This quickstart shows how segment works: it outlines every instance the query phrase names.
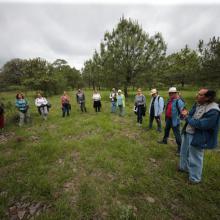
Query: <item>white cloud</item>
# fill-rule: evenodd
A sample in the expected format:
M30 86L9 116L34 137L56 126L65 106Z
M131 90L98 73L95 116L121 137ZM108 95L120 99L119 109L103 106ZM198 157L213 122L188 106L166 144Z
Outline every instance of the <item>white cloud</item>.
M0 38L0 65L9 60L16 57L25 58L41 57L51 61L60 58L66 59L69 63L77 68L81 68L85 60L91 57L95 49L99 49L99 45L104 35L107 30L111 31L116 25L122 15L137 20L144 30L152 35L160 31L168 45L168 53L181 49L187 44L191 47L195 48L200 38L206 41L213 36L220 36L220 31L218 23L220 19L220 5L159 5L123 5L85 4L81 5L77 4L52 4L0 3L0 27L1 31Z

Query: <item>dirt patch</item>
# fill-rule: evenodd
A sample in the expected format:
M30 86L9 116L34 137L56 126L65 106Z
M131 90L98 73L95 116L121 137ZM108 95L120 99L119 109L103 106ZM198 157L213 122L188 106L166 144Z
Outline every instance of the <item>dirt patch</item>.
M25 197L25 199L21 199L21 201L15 202L10 206L6 215L10 220L19 220L34 219L42 213L50 209L50 206L41 202L37 202L31 201L33 202L28 201Z
M7 142L12 139L15 135L15 133L13 132L6 132L1 134L0 135L0 144L3 144Z

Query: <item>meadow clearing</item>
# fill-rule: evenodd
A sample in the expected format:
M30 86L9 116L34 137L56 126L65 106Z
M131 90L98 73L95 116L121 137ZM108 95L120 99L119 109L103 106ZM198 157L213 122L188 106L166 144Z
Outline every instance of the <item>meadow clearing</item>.
M168 145L161 145L156 142L162 139L163 133L157 133L155 121L153 130L147 131L148 123L148 113L144 120L142 128L136 125L136 116L133 111L133 103L135 92L130 91L126 104L125 117L110 113L109 91L101 91L102 99L102 109L100 113L95 113L91 103L92 90L85 90L86 98L87 113L81 113L75 99L75 92L69 91L71 99L72 109L69 117L61 118L61 112L60 95L49 97L52 107L47 121L43 121L34 105L34 92L27 92L26 96L30 104L31 122L21 128L11 119L12 112L6 113L7 124L5 130L0 139L0 219L40 219L44 220L85 219L202 219L220 219L220 153L219 148L205 153L203 180L200 185L189 185L187 179L187 174L177 172L179 157L176 156L176 147L172 132ZM183 91L182 95L186 101L188 110L192 105L196 91ZM15 101L15 93L7 92L0 95L6 100ZM148 91L144 91L149 106L150 95ZM167 91L161 91L160 95L167 98Z

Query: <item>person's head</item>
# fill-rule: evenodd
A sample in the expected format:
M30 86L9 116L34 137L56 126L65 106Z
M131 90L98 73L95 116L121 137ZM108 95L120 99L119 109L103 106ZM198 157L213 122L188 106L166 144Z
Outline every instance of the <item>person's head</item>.
M96 95L98 93L96 89L95 88L94 92Z
M21 93L17 93L16 98L17 99L22 99L23 98L23 94Z
M169 92L169 97L172 99L177 97L178 93L177 89L175 88L177 87L173 87L169 88L168 94Z
M138 88L137 91L137 95L141 95L142 93L142 92L141 88Z
M39 98L43 97L42 96L42 95L39 91L37 94L38 99Z
M199 104L204 104L214 102L216 97L216 92L214 90L210 90L205 88L201 88L203 89L200 89L197 95L196 99Z
M119 88L118 93L119 96L120 94L121 96L122 92Z
M67 94L66 90L65 92L64 90L63 95L66 96Z
M81 89L78 89L78 93L82 92L81 91Z
M112 88L112 92L115 92L115 88Z
M156 97L158 93L157 91L158 90L154 88L153 90L152 88L150 93L152 97Z

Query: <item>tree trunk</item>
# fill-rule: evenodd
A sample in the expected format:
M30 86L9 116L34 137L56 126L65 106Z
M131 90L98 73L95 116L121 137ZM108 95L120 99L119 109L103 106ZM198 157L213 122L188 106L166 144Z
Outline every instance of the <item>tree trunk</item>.
M128 92L127 85L125 85L124 88L124 93L125 97L128 97Z

